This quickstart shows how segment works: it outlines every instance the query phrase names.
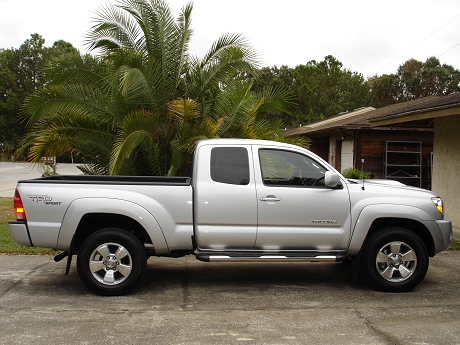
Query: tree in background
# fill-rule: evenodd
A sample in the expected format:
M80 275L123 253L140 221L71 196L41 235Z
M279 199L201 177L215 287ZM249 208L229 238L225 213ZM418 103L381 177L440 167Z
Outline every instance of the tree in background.
M17 119L17 112L18 112L21 100L21 93L18 87L18 82L16 74L14 70L14 61L16 60L16 56L13 50L8 49L0 51L0 141L2 145L1 151L5 153L9 157L13 149L15 144L19 142L21 131L21 127Z
M191 26L192 4L185 5L176 21L167 5L163 0L125 0L100 10L96 24L87 35L90 50L98 54L94 57L67 56L54 62L45 72L51 82L35 92L25 103L23 114L29 130L23 149L30 147L30 160L37 163L42 156L55 155L71 147L78 151L89 165L85 169L86 173L137 175L173 175L189 173L187 168L195 142L200 139L220 137L240 137L285 140L281 132L282 124L278 121L266 121L265 115L272 112L287 112L291 101L289 94L278 88L265 88L256 93L251 91L252 81L244 80L239 76L256 72L257 62L253 49L241 35L227 34L218 38L203 58L189 56L188 47L192 33Z
M460 71L456 70L451 66L445 64L441 65L440 61L435 57L430 57L423 63L414 59L408 60L398 68L397 74L400 80L402 100L410 100L433 95L445 95L460 91Z
M291 94L294 105L291 112L282 112L267 114L267 120L272 121L280 121L288 126L292 126L293 120L298 112L296 105L298 101L295 94L295 88L294 70L284 65L279 68L275 66L271 67L263 67L254 75L252 75L246 77L253 82L252 89L259 92L268 87L270 88L288 90Z
M385 74L381 76L375 76L368 79L368 83L370 90L370 105L376 108L382 107L388 105L394 104L398 102L401 96L400 84L399 77L395 74Z
M278 116L291 126L297 126L301 124L307 124L339 113L343 111L355 109L366 105L369 91L368 85L361 74L345 69L340 61L329 55L319 62L313 60L304 65L299 65L292 69L286 66L262 69L260 74L255 76L254 88L258 90L268 85L273 86L281 86L292 91L295 95L296 106L290 114L279 114Z
M176 22L162 1L151 0L157 9L149 21L149 1L126 1L124 5L107 8L100 13L100 21L89 34L88 41L96 56L81 56L71 44L61 40L46 48L40 35L34 34L17 49L0 49L0 134L1 150L13 152L24 133L26 123L30 131L24 148L35 144L31 157L36 161L42 156L75 149L86 162L95 163L86 170L93 173L170 174L184 173L194 141L201 138L241 136L280 139L282 128L303 125L346 111L369 105L379 107L431 95L445 95L460 91L460 71L432 57L423 62L411 59L400 65L396 73L377 76L364 80L361 74L348 70L334 57L326 56L322 62L313 61L291 68L286 66L257 69L257 60L252 49L241 35L225 35L218 39L202 59L187 54L191 35L190 22L191 6L187 6ZM26 103L23 114L26 122L19 123L17 114L26 97L36 93ZM153 126L152 117L158 118ZM132 2L137 8L128 7Z
M19 109L25 98L47 83L49 79L43 75L42 70L52 59L57 58L66 54L80 54L70 43L61 40L54 43L52 47L44 47L45 41L39 34L33 34L17 49L0 49L0 142L2 142L5 150L11 153L19 146L19 141L25 131L24 124L21 124L18 118Z
M435 57L430 57L424 62L413 59L409 59L399 67L397 73L388 75L376 76L369 78L371 106L378 107L411 100L433 95L441 96L451 94L460 91L460 71L447 64L441 64L439 60Z
M332 56L328 55L321 62L311 61L306 65L300 65L295 68L295 74L296 82L299 98L299 104L301 112L309 116L305 119L309 122L332 116L344 111L352 110L366 105L366 101L369 90L367 84L362 75L344 68L342 63Z
M460 71L449 65L443 64L435 57L428 58L424 63L411 58L400 66L396 74L377 75L365 80L361 74L344 68L341 62L329 55L319 62L313 60L304 65L299 65L294 68L284 66L280 67L262 68L260 72L252 77L255 81L253 87L256 91L268 86L281 86L292 91L295 96L295 107L289 114L285 113L276 114L275 118L281 119L292 127L317 121L340 113L344 111L349 111L366 106L380 107L432 95L446 95L460 91Z

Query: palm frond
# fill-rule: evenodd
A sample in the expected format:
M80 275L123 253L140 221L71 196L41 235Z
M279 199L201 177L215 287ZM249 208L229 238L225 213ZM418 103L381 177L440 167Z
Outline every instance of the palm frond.
M56 114L53 116L49 116L37 122L27 135L22 146L19 150L22 151L29 149L28 157L31 162L38 162L42 156L54 156L65 152L70 148L77 150L85 159L97 164L104 166L108 164L112 144L113 144L114 133L110 125L78 114Z
M75 84L79 84L83 85L88 84L99 84L104 81L101 75L106 68L106 64L104 60L98 57L95 57L88 54L82 56L70 54L72 55L66 55L57 60L51 61L49 65L44 68L43 72L48 80L50 80L52 85Z
M256 94L258 98L265 100L259 109L261 114L276 114L281 112L290 113L292 108L295 104L295 96L293 92L284 88L280 88L266 87L260 93Z
M108 175L109 171L108 166L104 167L102 167L96 164L85 164L83 165L76 166L80 171L86 175Z
M137 68L131 68L128 66L121 66L117 74L119 75L119 90L124 98L125 97L127 102L132 102L138 105L148 105L154 103L154 99L152 97L150 86L145 74L144 75L143 71Z
M32 127L34 123L48 116L58 113L77 113L96 118L100 121L110 120L113 116L107 108L107 99L103 92L93 88L80 85L55 86L51 85L36 92L26 100L23 107L21 108L20 117L23 121L27 121L27 127Z
M199 75L200 80L199 89L195 89L196 97L201 97L206 91L220 86L221 81L229 81L242 71L252 73L256 68L252 61L248 61L244 48L235 46L236 47L227 47L226 49L222 49L210 60L206 64L195 67L199 68L199 72L195 72L195 75Z
M178 25L180 33L181 33L178 38L178 42L179 52L178 57L179 57L177 73L176 80L177 81L176 88L177 88L182 80L181 75L186 72L187 61L188 57L188 52L190 40L194 30L191 29L191 15L193 8L193 4L189 3L184 7L179 15L178 20Z
M247 41L245 37L240 34L227 33L221 36L214 42L209 50L201 60L201 66L203 69L207 65L214 62L214 61L219 60L223 52L225 52L232 48L239 48L243 54L242 54L246 59L251 60L254 65L257 65L257 60L256 62L257 55L255 51L251 48Z
M116 175L120 169L125 159L130 157L143 142L154 141L159 137L155 134L156 120L155 115L151 113L143 111L137 111L126 117L121 124L118 135L117 134L111 156L110 165L110 174Z
M137 50L138 44L138 40L142 38L139 28L133 20L129 13L119 8L121 7L110 4L105 6L101 6L99 11L96 14L96 23L87 34L86 39L89 51L100 49L105 53L109 53L114 50L121 48L129 48L133 50Z

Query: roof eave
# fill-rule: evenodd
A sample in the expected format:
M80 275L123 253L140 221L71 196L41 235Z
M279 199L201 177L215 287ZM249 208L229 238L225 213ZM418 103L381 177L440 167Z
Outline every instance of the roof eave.
M424 120L432 118L442 117L447 116L456 115L460 114L459 103L455 104L449 104L449 105L423 109L394 114L379 117L370 119L368 121L371 127L383 126L413 121Z

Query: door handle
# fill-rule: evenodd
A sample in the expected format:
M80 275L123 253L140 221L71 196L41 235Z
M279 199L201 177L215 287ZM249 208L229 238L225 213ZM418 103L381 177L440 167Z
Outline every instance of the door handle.
M275 202L281 201L281 199L274 196L269 196L265 197L261 197L260 200L260 201Z

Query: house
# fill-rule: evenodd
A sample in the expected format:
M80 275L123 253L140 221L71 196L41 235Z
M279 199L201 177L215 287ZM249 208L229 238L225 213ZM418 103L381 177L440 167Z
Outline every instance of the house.
M357 109L351 112L342 113L322 121L285 131L285 136L303 135L308 136L312 141L310 150L324 159L341 172L348 168L356 168L370 172L374 179L393 179L409 185L431 189L431 168L433 145L433 126L428 123L418 123L413 126L396 126L392 125L371 127L369 119L391 113L402 111L408 106L422 105L422 99L413 101L377 109L369 107Z
M368 120L371 128L384 128L390 126L398 129L418 126L422 124L434 128L433 152L432 181L432 190L439 194L443 199L445 207L445 216L452 221L454 228L454 238L460 239L460 213L458 212L460 205L458 198L460 194L460 180L458 176L460 169L460 93L456 93L448 96L433 96L422 98L420 104L407 104L407 107L377 114Z

